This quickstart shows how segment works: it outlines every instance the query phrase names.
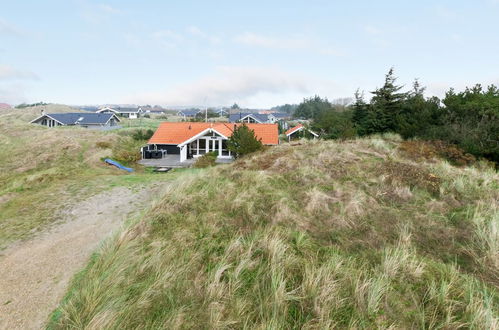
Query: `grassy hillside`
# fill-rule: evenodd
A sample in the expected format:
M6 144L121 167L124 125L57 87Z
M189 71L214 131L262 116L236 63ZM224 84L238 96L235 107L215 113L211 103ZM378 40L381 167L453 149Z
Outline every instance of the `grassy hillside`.
M495 170L486 168L456 168L443 161L414 162L403 155L396 138L375 138L346 142L301 142L295 145L283 145L231 164L205 170L179 179L161 201L155 204L143 218L102 247L85 270L76 277L66 297L51 317L50 328L330 328L459 328L491 329L498 327L499 298L497 287L499 280L499 177Z
M132 186L145 183L152 180L167 179L146 173L140 168L133 174L128 174L103 163L100 158L115 155L128 155L133 152L137 153L143 141L133 141L130 136L132 129L125 129L108 132L71 127L48 128L28 123L40 114L41 107L0 111L0 250L11 242L28 236L61 218L64 212L74 203L100 190L109 188L115 185L125 185ZM63 105L46 105L46 112L73 112L76 110Z

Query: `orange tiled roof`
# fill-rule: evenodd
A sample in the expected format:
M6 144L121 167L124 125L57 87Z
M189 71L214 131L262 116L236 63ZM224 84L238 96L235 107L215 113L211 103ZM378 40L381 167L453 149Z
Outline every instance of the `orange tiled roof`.
M303 127L303 125L302 124L298 124L298 125L289 129L285 132L286 136L287 136L293 133L299 129Z
M150 144L180 144L200 133L208 128L213 128L214 130L227 137L231 136L235 126L243 125L240 123L216 123L194 122L162 122L154 134L148 142ZM278 144L278 124L256 124L248 123L247 126L254 131L257 138L261 140L263 144L270 145L274 145Z

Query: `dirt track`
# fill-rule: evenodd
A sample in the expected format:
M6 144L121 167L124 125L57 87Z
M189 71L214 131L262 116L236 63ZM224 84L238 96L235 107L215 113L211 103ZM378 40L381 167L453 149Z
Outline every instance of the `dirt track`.
M70 280L74 274L84 267L91 253L99 246L100 242L118 229L128 215L132 212L143 209L144 202L150 200L153 193L157 192L158 188L149 188L136 192L120 187L94 196L79 204L69 211L64 222L37 236L27 241L16 244L0 253L0 329L40 329L63 296Z

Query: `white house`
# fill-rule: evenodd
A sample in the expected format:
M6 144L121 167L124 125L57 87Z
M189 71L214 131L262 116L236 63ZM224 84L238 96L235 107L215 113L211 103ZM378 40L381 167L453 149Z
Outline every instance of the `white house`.
M138 119L143 112L143 111L141 107L133 108L127 108L117 107L113 108L109 107L104 107L104 108L97 110L96 113L113 113L121 117L132 119Z
M142 148L142 154L143 158L148 158L152 151L156 156L158 151L160 155L168 155L172 154L179 155L179 161L182 162L190 158L196 158L212 151L217 152L219 159L232 159L232 155L227 146L227 142L236 127L240 126L241 124L194 122L164 122L158 128L149 141L146 147ZM276 145L279 143L278 134L278 126L275 124L246 124L250 129L254 131L256 137L265 145Z
M307 135L313 137L311 138L315 139L319 137L319 135L305 127L301 124L300 124L296 126L292 128L291 128L285 132L286 136L289 142L290 141L295 137L299 137L298 136L302 137Z
M111 113L54 113L48 114L42 113L41 116L31 121L31 123L37 124L48 127L67 126L78 126L88 128L109 129L118 127L120 120L115 114Z

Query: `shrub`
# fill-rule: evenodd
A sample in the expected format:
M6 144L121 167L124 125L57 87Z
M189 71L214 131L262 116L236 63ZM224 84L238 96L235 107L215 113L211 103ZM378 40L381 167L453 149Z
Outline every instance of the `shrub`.
M406 156L415 160L429 160L438 157L443 158L455 165L462 166L469 165L475 162L476 158L472 155L466 152L458 146L447 142L438 140L434 141L420 141L415 140L411 141L405 141L400 144L400 150L402 150Z
M141 141L148 140L151 138L154 133L154 131L150 129L146 130L139 129L132 133L132 138L137 141Z
M213 166L216 164L216 160L218 155L218 153L213 151L214 152L209 152L205 154L197 159L193 166L196 168L204 168L208 167Z
M96 147L103 149L107 149L111 148L111 143L107 141L100 141L96 142Z
M228 149L237 157L235 158L263 149L263 145L261 141L256 138L254 131L250 129L245 125L241 125L236 128L228 141Z
M134 139L125 138L121 138L116 144L113 150L113 159L114 159L125 164L129 164L134 163L141 159L140 149L143 141L137 141Z

